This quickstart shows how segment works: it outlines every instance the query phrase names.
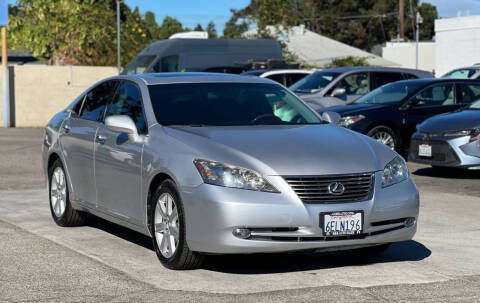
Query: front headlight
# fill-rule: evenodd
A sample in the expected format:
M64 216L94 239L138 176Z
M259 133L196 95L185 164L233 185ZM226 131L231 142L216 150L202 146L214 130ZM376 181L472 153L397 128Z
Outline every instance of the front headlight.
M195 158L194 163L202 178L205 183L213 185L243 189L268 192L273 192L278 193L279 191L257 172L249 169L238 167L210 160L196 159Z
M401 157L397 156L397 157L387 164L384 169L382 175L382 187L387 187L396 184L405 180L409 177L408 167L405 162Z
M336 124L343 127L348 127L353 124L365 118L365 116L361 115L357 115L353 116L350 116L342 117L338 123Z
M458 131L446 132L441 135L445 136L463 136L467 136L471 135L473 131L471 130L461 130L463 131Z

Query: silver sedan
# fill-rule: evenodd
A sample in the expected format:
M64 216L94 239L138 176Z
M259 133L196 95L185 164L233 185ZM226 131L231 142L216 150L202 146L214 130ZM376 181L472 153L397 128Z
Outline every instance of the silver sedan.
M335 125L339 118L336 113L325 113L320 117L297 97L282 86L266 79L221 74L171 73L165 74L114 77L100 81L82 94L48 123L43 146L44 167L50 195L50 207L53 219L60 226L84 225L88 212L152 237L157 257L166 267L176 269L199 267L205 254L252 253L296 251L325 251L363 248L371 253L383 250L392 242L410 240L414 236L419 209L418 191L401 156L370 138Z

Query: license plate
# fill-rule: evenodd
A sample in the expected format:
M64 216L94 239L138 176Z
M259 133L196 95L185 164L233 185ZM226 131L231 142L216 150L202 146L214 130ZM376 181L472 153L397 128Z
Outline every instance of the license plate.
M418 146L420 147L419 148L418 155L420 156L427 157L431 157L432 155L432 146L427 144L422 144Z
M363 229L363 211L347 211L345 212L340 212L320 213L320 224L323 231L323 236L335 236L352 235L361 234Z

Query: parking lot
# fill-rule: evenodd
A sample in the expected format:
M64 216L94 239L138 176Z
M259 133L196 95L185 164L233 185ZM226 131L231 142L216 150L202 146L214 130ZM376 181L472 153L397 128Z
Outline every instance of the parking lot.
M0 129L0 302L47 301L75 302L82 301L115 302L132 301L139 302L206 301L256 302L260 300L280 302L303 301L343 301L367 302L375 301L468 302L480 300L480 208L480 172L448 171L440 172L422 165L408 164L420 191L421 205L418 232L412 241L395 244L383 254L373 259L346 253L331 255L293 254L210 256L202 269L190 271L171 271L164 268L157 260L149 238L95 217L89 217L87 226L75 228L60 228L51 221L41 165L41 145L43 129Z

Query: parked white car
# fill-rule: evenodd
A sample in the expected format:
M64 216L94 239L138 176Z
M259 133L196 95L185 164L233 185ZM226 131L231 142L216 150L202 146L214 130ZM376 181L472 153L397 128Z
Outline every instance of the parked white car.
M287 87L288 87L316 71L314 70L288 69L279 69L277 70L257 70L249 71L242 73L242 75L257 76L263 78L267 78L277 82Z

